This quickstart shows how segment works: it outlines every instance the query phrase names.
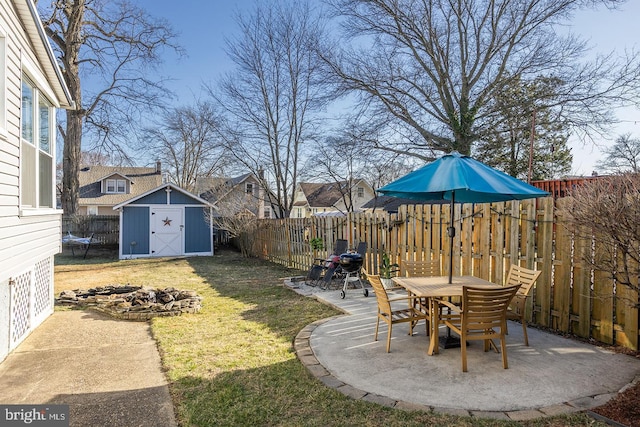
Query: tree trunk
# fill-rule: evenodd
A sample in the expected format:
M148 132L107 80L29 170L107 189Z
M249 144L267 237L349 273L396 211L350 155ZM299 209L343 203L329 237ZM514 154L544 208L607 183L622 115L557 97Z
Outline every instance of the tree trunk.
M74 215L78 213L79 207L79 173L81 157L81 149L82 127L83 114L77 110L67 110L66 115L66 131L64 140L63 155L63 171L62 204L64 215Z
M81 157L82 127L82 122L86 114L82 104L82 95L79 68L79 56L82 43L82 28L85 10L85 1L81 0L74 3L68 18L68 24L65 30L63 39L54 38L63 52L62 60L63 64L63 76L73 98L75 102L75 108L66 111L66 130L63 136L64 141L63 154L63 182L61 194L63 211L64 215L77 215L79 208L79 173Z

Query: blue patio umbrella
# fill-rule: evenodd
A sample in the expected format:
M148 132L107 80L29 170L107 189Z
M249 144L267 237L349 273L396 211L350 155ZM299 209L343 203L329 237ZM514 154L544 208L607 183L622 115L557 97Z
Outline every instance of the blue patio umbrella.
M455 229L453 225L453 203L483 203L525 199L548 196L548 192L541 190L458 152L452 152L376 190L384 195L417 200L451 200L451 222L448 232L451 242L450 248L449 283L452 283L453 249L453 239L455 235Z

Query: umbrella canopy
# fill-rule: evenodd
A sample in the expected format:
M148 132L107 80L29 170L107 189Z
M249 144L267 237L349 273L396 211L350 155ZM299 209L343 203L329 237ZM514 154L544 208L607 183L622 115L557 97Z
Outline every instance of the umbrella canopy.
M452 280L453 242L455 231L453 224L453 203L483 203L525 199L548 196L549 193L510 176L469 157L456 152L452 152L382 187L376 191L385 195L416 200L430 200L437 199L450 200L452 209L451 222L448 232L451 240L450 251L449 276L449 284Z
M452 200L458 203L483 203L525 199L548 196L549 193L510 176L469 157L456 152L452 152L420 168L377 190L384 195L407 198L415 200L428 200L437 199Z

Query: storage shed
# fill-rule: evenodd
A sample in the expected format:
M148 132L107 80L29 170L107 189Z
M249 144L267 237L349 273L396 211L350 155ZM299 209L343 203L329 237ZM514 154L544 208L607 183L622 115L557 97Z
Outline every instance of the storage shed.
M113 207L120 212L119 258L124 259L149 257L188 256L213 256L213 237L212 226L209 220L213 212L213 205L201 198L173 184L167 183Z

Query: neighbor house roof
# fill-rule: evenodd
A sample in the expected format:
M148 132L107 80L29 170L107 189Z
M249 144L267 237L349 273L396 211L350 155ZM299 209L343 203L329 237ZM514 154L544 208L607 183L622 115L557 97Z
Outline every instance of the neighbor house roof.
M332 207L342 198L344 194L349 192L347 181L340 181L342 182L324 183L299 183L300 187L303 192L310 207ZM304 201L298 201L294 204L297 206L305 206ZM356 184L361 180L356 180Z
M88 205L111 206L116 205L144 193L161 185L162 183L162 177L161 173L157 171L155 167L125 167L103 166L86 166L81 168L79 174L79 201L80 205ZM101 181L113 175L119 175L130 180L130 192L126 194L102 194Z
M214 202L228 194L235 187L254 175L247 173L236 177L229 178L219 177L212 177L198 178L196 188L199 196L209 201Z

